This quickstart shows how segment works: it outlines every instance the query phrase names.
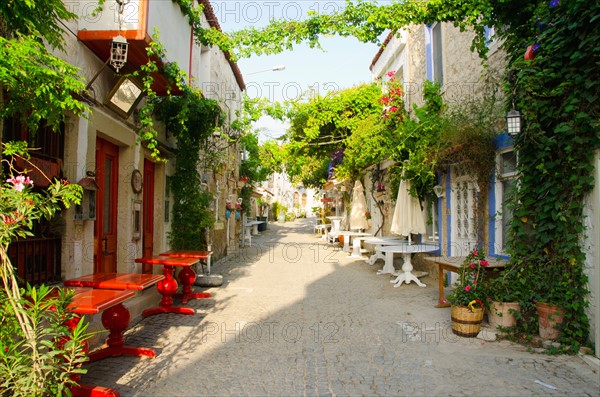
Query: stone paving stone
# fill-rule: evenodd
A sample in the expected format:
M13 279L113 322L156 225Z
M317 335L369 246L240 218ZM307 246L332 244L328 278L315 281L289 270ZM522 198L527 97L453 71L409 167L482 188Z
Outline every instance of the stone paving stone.
M577 356L549 356L530 352L524 347L505 341L490 341L457 337L450 330L449 309L436 309L437 297L436 280L425 277L426 289L410 284L395 289L389 282L390 277L375 275L382 262L371 266L323 243L312 234L312 220L299 220L292 223L270 225L268 230L253 240L254 247L241 250L214 264L213 272L225 275L223 287L210 289L213 298L192 300L187 304L197 312L194 316L163 314L137 320L126 333L127 344L156 348L157 358L113 357L88 365L89 373L83 377L82 382L118 389L123 397L184 396L464 396L478 395L501 396L530 396L561 395L598 396L599 375Z

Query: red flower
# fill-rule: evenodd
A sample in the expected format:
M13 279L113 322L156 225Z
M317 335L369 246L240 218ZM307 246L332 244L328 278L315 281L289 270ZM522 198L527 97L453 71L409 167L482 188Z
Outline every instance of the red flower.
M468 285L464 287L465 291L469 292L471 290L471 286L469 285Z
M392 70L391 72L390 70L387 74L388 77L394 77L396 72L397 71Z
M477 256L478 255L478 251L476 250L474 250L473 253L474 256Z
M471 263L470 267L473 269L475 269L475 267L476 267L474 263Z
M489 265L489 262L487 261L482 260L480 263L482 267L483 266L485 267Z
M391 106L389 109L390 112L394 113L398 111L398 107L395 106Z
M380 100L381 103L385 104L389 104L391 101L391 99L387 96L383 96Z

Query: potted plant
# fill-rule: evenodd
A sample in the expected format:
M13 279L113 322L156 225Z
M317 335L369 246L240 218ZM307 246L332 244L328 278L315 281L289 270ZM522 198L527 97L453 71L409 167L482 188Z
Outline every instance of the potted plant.
M241 216L243 210L243 206L240 199L238 199L238 202L235 207L236 212L235 213L235 219L238 220L242 217Z
M229 219L231 215L232 209L232 203L230 201L226 201L226 208L225 215L226 219Z
M539 334L542 339L555 340L559 338L563 321L565 314L565 300L569 299L571 288L573 281L569 279L569 274L562 271L559 266L544 266L539 268L538 275L539 279L538 288L533 299L535 304L538 316Z
M451 317L452 331L457 335L465 337L476 337L479 333L484 314L484 302L486 302L487 293L484 281L485 267L489 265L485 258L485 253L481 250L476 249L470 252L461 265L459 272L459 277L455 284L454 291L448 298L451 305Z
M514 315L520 311L518 292L515 286L515 277L513 268L505 268L499 272L496 277L487 280L488 314L488 320L490 325L494 327L515 327L517 319Z

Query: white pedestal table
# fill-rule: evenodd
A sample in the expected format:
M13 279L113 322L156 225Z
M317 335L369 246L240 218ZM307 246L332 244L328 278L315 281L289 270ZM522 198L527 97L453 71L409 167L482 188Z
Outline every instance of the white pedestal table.
M430 252L435 251L439 249L438 245L424 244L404 244L400 245L391 245L379 247L377 250L381 252L385 253L385 264L382 270L377 274L390 274L397 275L396 279L390 281L396 287L400 287L404 281L408 284L413 281L421 287L425 287L426 285L420 281L412 272L413 268L411 261L411 256L413 253ZM397 274L393 265L394 253L398 253L402 254L404 262L402 266L402 272Z

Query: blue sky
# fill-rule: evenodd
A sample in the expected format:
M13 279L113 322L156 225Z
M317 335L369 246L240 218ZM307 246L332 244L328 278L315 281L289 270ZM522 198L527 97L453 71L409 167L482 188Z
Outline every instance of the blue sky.
M332 90L348 88L362 83L371 81L370 64L378 49L377 44L363 44L354 38L328 37L321 40L323 50L312 49L305 45L296 46L294 50L271 56L255 56L237 61L246 82L248 95L252 97L261 96L273 101L278 101L297 98L311 88L322 95ZM211 1L223 30L227 32L250 26L260 27L265 25L270 18L303 19L309 9L324 13L334 11L343 6L344 2L336 1L237 1ZM283 133L286 127L280 123L264 117L255 126L261 130L261 140L279 136ZM254 73L280 65L285 65L285 70Z

